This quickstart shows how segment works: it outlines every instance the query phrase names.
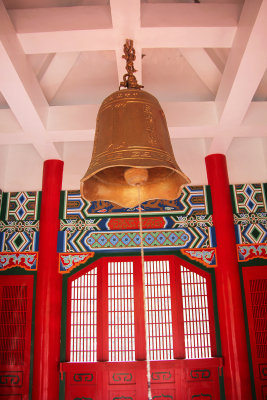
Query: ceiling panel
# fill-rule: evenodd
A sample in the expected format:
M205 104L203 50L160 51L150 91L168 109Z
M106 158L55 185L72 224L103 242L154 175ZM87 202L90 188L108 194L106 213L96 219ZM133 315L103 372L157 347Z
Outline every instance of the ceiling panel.
M21 191L25 190L28 191L41 190L42 180L42 176L43 160L37 152L33 145L29 144L18 145L14 145L5 146L5 156L4 163L0 162L0 168L3 172L2 179L2 187L4 191Z
M75 63L51 102L51 105L80 104L97 104L103 101L106 96L118 89L118 79L115 52L113 51L101 51L97 52L92 52L80 53Z
M208 88L178 49L143 49L142 73L143 79L143 83L147 91L151 91L161 101L209 101L214 100L214 96Z
M226 155L227 159L230 182L234 184L243 183L257 183L266 182L266 155L267 153L266 138L235 138L232 143Z
M163 0L4 0L0 5L0 188L7 190L40 190L43 160L50 158L61 158L65 163L63 185L65 189L79 187L79 180L87 168L92 148L97 111L104 98L117 89L125 71L125 61L122 57L125 38L133 39L136 52L135 67L138 71L136 75L147 91L155 95L161 103L166 116L177 161L194 184L206 184L205 155L222 151L227 157L231 182L266 181L267 143L267 56L265 43L267 35L267 0L250 1L234 0L167 1Z

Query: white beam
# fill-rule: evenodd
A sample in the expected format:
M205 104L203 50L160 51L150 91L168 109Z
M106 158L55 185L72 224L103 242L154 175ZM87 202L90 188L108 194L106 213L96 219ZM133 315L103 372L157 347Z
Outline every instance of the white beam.
M141 28L142 48L212 48L217 47L228 48L232 46L233 41L236 31L236 27L229 28L221 27L179 27L175 28L171 27L161 28Z
M134 46L136 53L136 59L134 63L134 66L137 71L135 75L139 84L141 84L142 80L141 47L139 35L140 27L140 0L110 0L111 12L112 18L113 28L116 34L117 47L116 48L116 55L118 74L118 81L121 82L123 76L126 72L125 67L126 64L125 59L122 58L123 50L123 46L126 39L132 39L134 42Z
M117 40L112 29L101 29L97 30L89 30L43 32L19 34L17 35L26 54L37 54L65 52L113 50L117 49ZM169 48L199 48L210 48L217 47L228 48L232 46L233 41L237 27L230 28L212 27L184 27L174 28L140 28L140 41L143 48L160 48L164 47Z
M112 17L115 30L111 29L106 6L96 8L92 6L82 7L55 7L48 9L20 10L9 11L17 30L18 37L26 54L36 54L101 50L116 50L121 43L117 42L118 38L115 25L120 26L123 39L130 35L141 48L170 47L196 48L201 47L208 48L231 47L234 37L241 5L233 4L223 4L219 5L205 4L142 4L142 12L141 16L143 24L139 31L139 39L134 35L140 24L140 2L136 0L111 0L111 7ZM86 18L91 9L99 11L95 19L91 15L87 22ZM154 14L147 18L148 10ZM103 17L105 22L101 22L101 14ZM163 25L158 21L164 21Z
M168 126L195 126L213 126L217 125L217 117L214 102L160 102L165 114ZM69 106L51 106L49 109L49 114L47 126L48 131L82 130L90 129L94 129L99 105L73 105Z
M116 48L116 38L112 29L100 29L96 30L86 30L42 32L17 34L25 54L41 54L67 52L83 52L90 51L113 50Z
M207 154L214 154L218 153L222 154L226 154L232 142L233 138L233 133L232 129L223 129L219 128L215 133L215 135L212 140Z
M182 135L186 134L188 138L201 136L206 137L216 137L219 132L229 134L231 131L235 137L245 136L246 137L261 137L267 134L267 102L252 102L242 125L224 127L219 124L216 111L216 106L214 102L160 102L164 111L169 129L177 135ZM50 106L49 111L46 128L48 137L52 140L59 141L72 141L91 140L93 136L99 104L91 105L84 105ZM10 109L0 109L0 139L6 136L5 143L9 143L8 137L16 137L19 142L27 142L27 138L23 137L23 132Z
M241 15L237 33L225 67L221 82L216 99L217 108L221 124L228 125L241 123L248 109L253 97L267 66L267 55L266 48L267 28L266 20L267 10L267 0L246 0Z
M220 4L216 3L187 4L183 3L141 3L141 26L145 28L150 27L211 27L217 26L218 27L226 27L231 28L237 26L242 7L241 4Z
M1 71L0 77L1 87L1 91L8 102L13 99L19 97L17 93L15 93L16 85L17 81L24 91L25 95L32 104L38 114L40 119L44 122L48 111L48 105L42 92L35 76L21 47L16 35L16 33L5 8L1 0L0 5L0 27L1 61L0 65ZM13 72L13 77L10 76L12 74L11 69ZM15 83L12 78L15 78ZM10 75L9 74L9 68L10 70Z
M161 102L161 105L164 110L168 126L200 126L218 125L215 102ZM96 117L100 104L90 105L78 105L56 106L50 106L47 122L47 131L55 130L64 131L94 129L95 127ZM245 118L241 126L245 126L258 128L263 125L267 126L267 101L257 101L251 103ZM0 109L0 135L4 133L13 133L22 132L21 128L10 109Z
M221 78L221 74L219 70L208 54L204 49L186 49L180 48L180 52L191 66L202 81L215 96L216 96L219 85Z
M61 31L84 30L107 29L112 27L110 8L106 5L102 5L100 6L84 6L62 7L38 8L16 9L12 9L8 10L9 15L17 33L27 33L44 32Z
M35 76L22 49L18 40L13 26L10 20L7 12L2 2L0 2L0 56L1 60L0 67L0 89L16 118L23 129L31 139L33 144L42 157L59 157L55 147L50 143L46 143L45 130L44 124L48 113L48 105Z

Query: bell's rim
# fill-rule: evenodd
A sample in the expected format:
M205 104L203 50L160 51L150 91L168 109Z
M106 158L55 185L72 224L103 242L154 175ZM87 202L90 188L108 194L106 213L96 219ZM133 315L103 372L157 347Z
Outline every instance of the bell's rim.
M90 179L95 177L98 173L103 171L107 169L110 169L120 167L125 168L148 169L161 168L165 168L170 170L176 173L181 176L185 180L184 185L192 183L191 182L191 181L183 172L179 167L178 165L175 167L164 165L163 164L153 165L140 164L137 166L132 164L126 163L119 163L121 164L105 166L101 168L96 169L92 169L92 171L88 171L90 170L90 165L87 171L83 177L80 181L80 183L83 183Z
M95 174L84 177L80 184L80 188L81 196L88 201L92 201L105 200L119 205L123 207L133 207L145 201L159 199L173 200L179 197L184 186L191 182L184 173L178 169L163 167L155 168L151 167L147 168L154 171L148 174L148 179L143 182L145 183L135 183L131 184L126 178L127 169L120 171L119 170L117 176L115 170L113 174L112 168L103 168L99 170L100 174ZM115 175L119 178L113 181L113 176ZM107 170L107 175L105 175L104 170ZM142 168L136 166L136 170ZM103 170L104 175L100 175ZM165 171L170 171L169 173Z

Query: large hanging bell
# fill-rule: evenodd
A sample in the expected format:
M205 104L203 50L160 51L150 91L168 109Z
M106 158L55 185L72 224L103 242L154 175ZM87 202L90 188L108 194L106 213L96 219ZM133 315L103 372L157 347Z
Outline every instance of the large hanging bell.
M164 113L158 101L155 97L143 90L130 88L118 91L108 96L103 102L99 110L96 123L96 131L92 159L88 169L81 181L81 196L88 200L107 200L125 207L133 207L142 202L153 199L161 199L174 200L179 196L184 185L190 183L189 179L180 169L175 160Z

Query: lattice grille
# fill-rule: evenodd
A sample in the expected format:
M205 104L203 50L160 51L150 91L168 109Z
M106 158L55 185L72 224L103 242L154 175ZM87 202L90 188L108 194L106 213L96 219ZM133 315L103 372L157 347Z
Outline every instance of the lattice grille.
M211 351L210 328L208 306L207 287L205 278L191 271L181 265L181 277L182 289L183 309L184 323L185 345L185 350L186 358L206 358L211 357Z
M258 358L267 358L267 279L258 279L254 280L249 280L252 309L252 313L254 321L254 327L256 343L257 355Z
M172 320L171 307L170 277L169 272L169 261L150 261L145 263L145 296L147 319L148 329L148 345L150 353L149 356L150 360L167 360L173 358Z
M135 358L135 349L134 314L134 298L133 275L133 262L110 262L108 265L108 305L109 327L109 361L133 361Z
M71 289L71 323L70 346L70 361L79 362L92 362L97 360L97 352L96 354L97 346L97 267L72 282Z
M2 292L0 310L0 364L9 365L24 365L25 337L26 330L27 298L27 286L22 285L20 286L2 286Z
M92 362L97 361L97 345L100 354L102 349L105 355L105 361L135 361L135 323L139 323L143 317L141 308L140 321L135 309L136 301L134 297L135 292L142 296L142 290L140 290L141 280L134 279L134 261L121 262L117 261L110 262L100 271L101 275L97 278L97 267L71 282L70 320L71 324L70 335L70 361L79 362ZM174 358L174 343L177 348L185 343L185 358L210 358L212 352L209 313L208 307L207 282L204 277L182 266L178 266L179 270L170 274L169 260L154 260L145 262L144 268L145 288L145 299L147 327L147 346L150 360L170 360ZM178 287L180 281L179 274L171 285L170 278L181 272L181 288ZM183 328L177 322L177 318L181 319L183 314ZM97 312L102 313L97 325ZM262 320L257 319L257 324L262 326ZM145 341L143 337L143 351L145 347ZM97 332L100 336L97 340ZM262 337L258 340L263 342ZM140 271L136 267L136 272Z

